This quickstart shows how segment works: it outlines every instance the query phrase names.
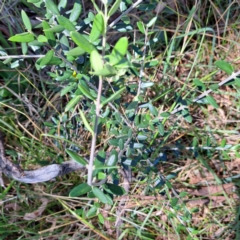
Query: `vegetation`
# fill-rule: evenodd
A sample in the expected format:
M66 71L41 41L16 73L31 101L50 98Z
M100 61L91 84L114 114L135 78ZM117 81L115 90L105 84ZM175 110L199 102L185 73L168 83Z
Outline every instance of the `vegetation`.
M2 211L0 225L1 239L240 239L240 213L238 189L240 185L239 104L240 89L239 26L240 6L238 1L168 1L139 1L124 0L108 1L26 0L16 1L4 1L1 7L0 30L0 131L5 134L6 155L15 163L28 170L72 159L85 166L86 171L72 173L48 182L30 185L17 182L4 177L5 188L1 188L0 193Z

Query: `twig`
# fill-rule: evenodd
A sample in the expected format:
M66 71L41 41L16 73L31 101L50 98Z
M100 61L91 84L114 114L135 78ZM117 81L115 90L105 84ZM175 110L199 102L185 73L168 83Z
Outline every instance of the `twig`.
M2 60L12 58L41 58L46 56L44 55L8 55L4 56L0 56L0 60Z
M123 16L127 14L138 5L144 0L139 0L136 2L124 12L117 18L108 26L108 29L113 27L118 21L120 21Z

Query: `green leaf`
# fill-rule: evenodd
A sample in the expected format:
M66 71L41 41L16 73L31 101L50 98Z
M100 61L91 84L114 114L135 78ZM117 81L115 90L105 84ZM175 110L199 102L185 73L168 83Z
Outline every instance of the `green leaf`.
M92 189L93 188L86 183L83 183L75 187L70 191L69 196L72 197L77 197L85 194L91 191Z
M230 75L233 73L234 69L232 65L225 61L219 60L214 63L218 68L219 68L225 72Z
M60 0L59 5L58 3L58 8L59 10L64 9L65 9L65 8L67 4L67 0Z
M103 203L111 205L113 204L112 200L110 199L108 195L103 193L99 188L95 187L93 187L92 190L94 195Z
M86 214L86 218L88 218L88 219L93 217L97 215L98 208L97 207L93 205L87 212Z
M240 87L240 78L235 78L234 84L235 82L236 86Z
M123 139L119 139L118 145L121 151L122 150L124 149L124 144Z
M116 0L112 6L108 13L108 17L112 16L118 9L122 0Z
M160 116L166 118L164 117L169 117L171 114L168 112L164 112L160 114Z
M79 110L81 118L82 118L84 125L87 129L93 136L94 132L92 128L88 122L84 114L81 110Z
M106 64L107 65L104 65L103 69L99 70L100 71L90 72L90 73L97 76L103 76L108 77L115 76L117 73L116 69L110 65Z
M54 34L55 33L46 31L44 30L51 29L50 25L44 20L43 19L42 24L45 36L47 37L48 41L48 42L50 45L50 46L54 47L56 44L56 39Z
M114 100L120 97L121 93L127 88L125 87L122 88L113 94L108 98L102 102L100 108L101 108L109 102Z
M164 136L164 125L160 122L159 121L158 130L161 136Z
M26 54L28 50L28 46L27 43L21 43L22 53L23 55L27 55Z
M108 166L115 166L117 162L118 158L118 155L116 151L117 150L113 150L111 153L111 155L107 161L106 164Z
M102 34L104 33L104 21L103 14L104 13L100 12L95 16L93 23L92 29L91 30L89 38L89 41L92 42L96 41L101 35Z
M79 103L79 102L82 97L83 96L78 95L76 96L70 100L70 102L66 105L65 110L65 112L67 112L74 107L75 107L75 105Z
M103 63L101 55L99 54L97 50L95 50L91 52L90 57L91 66L93 69L93 70L97 72L102 70L103 68Z
M70 21L72 22L76 21L79 17L81 13L82 8L80 3L76 2L75 2L69 18Z
M143 22L138 21L137 24L137 26L140 32L144 34L145 34L145 28Z
M48 42L47 36L46 38L44 35L39 35L37 39L37 41L41 43Z
M144 135L140 134L138 134L137 137L138 140L142 141L147 139L148 137Z
M44 32L62 33L60 32L64 31L65 28L64 27L59 25L56 25L51 28L47 29L44 30Z
M47 65L59 65L63 62L62 61L60 58L53 56L51 60L50 59L50 63L49 61Z
M104 225L105 221L105 219L101 213L98 213L98 219L101 224Z
M8 40L14 42L30 42L34 40L34 35L31 33L19 33L21 34L17 34L9 38Z
M124 195L126 192L127 191L123 190L125 189L117 185L109 183L107 183L103 185L104 190L105 190L110 193L115 195L120 196Z
M69 92L76 87L76 83L75 83L71 85L70 84L66 86L66 87L61 90L60 95L61 96L63 96Z
M207 100L213 107L218 108L219 108L218 104L217 103L213 97L209 95L207 95L206 98Z
M187 109L183 109L185 110L182 110L182 114L184 118L187 122L192 123L192 119L191 115L190 115L188 110Z
M204 90L205 92L206 88L205 84L198 79L194 79L193 82L195 85L195 86L200 87L202 91Z
M45 3L46 8L52 12L53 14L57 15L61 14L60 13L57 6L55 4L52 0L46 0Z
M153 103L149 103L149 105L148 106L151 113L152 114L155 116L159 115L158 114L158 110L151 104Z
M157 17L153 17L149 22L147 25L148 29L149 28L154 24L155 24L155 23L157 19Z
M84 166L86 166L88 163L85 159L80 156L75 152L69 149L66 149L67 154L75 161L80 164Z
M142 82L140 88L141 86L141 89L147 88L153 86L154 84L154 82Z
M79 84L78 87L84 96L94 101L95 99L90 92L89 89L88 89L84 86L81 84Z
M209 85L209 88L214 91L214 90L218 90L219 86L218 84L213 84Z
M145 144L139 143L134 143L133 146L133 148L138 149L142 148L144 145Z
M90 54L94 49L95 51L95 47L82 35L77 32L76 33L75 31L70 33L71 36L73 41L80 47L88 53Z
M37 3L41 1L42 0L27 0L27 2L32 3Z
M113 49L111 54L107 57L109 57L109 60L110 64L114 66L114 65L118 63L122 60L124 56L127 52L128 45L128 41L127 37L123 37L118 40L118 41L115 45Z
M75 48L74 48L67 52L66 55L73 56L80 56L84 54L85 53L85 49L84 51L81 47L77 47Z
M53 56L54 52L54 50L49 50L51 51L48 51L46 55L44 56L46 57L43 57L40 63L40 67L42 67L48 64L51 60Z
M176 206L178 202L178 198L177 197L173 197L175 198L172 198L170 202L172 207L175 207Z
M29 18L24 10L21 10L21 15L25 28L29 31L31 31L32 30L32 26Z
M60 15L61 16L57 16L57 20L59 24L67 30L72 31L76 30L75 29L75 27L72 22L65 17Z

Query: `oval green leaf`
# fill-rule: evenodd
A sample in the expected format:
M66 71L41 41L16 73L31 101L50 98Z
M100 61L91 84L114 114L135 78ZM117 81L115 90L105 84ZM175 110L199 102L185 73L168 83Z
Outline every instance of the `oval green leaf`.
M106 164L108 166L115 166L117 162L118 158L118 155L116 151L117 150L113 150L111 153L111 155L107 161Z
M86 166L88 163L85 159L80 156L75 152L69 149L66 149L67 154L75 161L80 164L84 166Z
M59 24L67 30L72 31L76 30L75 29L75 27L72 22L65 17L63 16L57 16L57 20Z
M84 54L85 53L85 49L84 51L81 47L77 47L75 48L74 48L67 52L66 55L73 56L80 56Z
M110 199L108 195L103 193L99 188L95 187L92 188L93 193L95 196L96 197L100 200L100 202L111 205L113 204L112 200Z
M209 95L207 95L206 98L209 103L215 108L219 108L218 104L217 103L213 97Z
M80 3L76 2L75 2L69 18L70 21L72 22L76 21L79 17L81 13L82 8Z
M79 83L78 87L84 96L94 101L95 99L91 94L89 90L90 89L88 89L84 86L80 84Z
M103 185L103 188L108 192L115 195L120 196L124 195L126 192L127 191L123 190L125 189L117 185L109 183L107 183Z
M21 15L25 28L29 31L31 31L32 30L32 26L29 18L24 10L21 10Z
M51 51L48 51L46 55L44 56L46 57L43 57L40 63L40 67L42 67L48 64L51 60L53 56L54 52L54 50L49 50Z
M153 17L149 22L147 25L148 29L149 28L156 22L157 18L158 17Z
M159 121L158 130L161 136L164 136L164 131L165 133L164 129L164 125L160 122Z
M160 114L160 116L166 118L164 117L169 117L171 114L168 112L164 112Z
M61 14L60 13L57 6L55 4L52 0L46 0L45 3L46 8L52 12L53 14L57 15Z
M59 25L56 25L51 28L47 29L44 30L44 32L62 33L60 32L64 31L65 28L64 27Z
M72 38L73 41L80 47L88 53L90 54L94 49L95 51L95 47L82 35L77 32L71 32L70 34Z
M109 102L114 100L120 97L121 93L127 88L125 87L122 88L113 94L108 98L101 103L101 108Z
M19 33L21 34L17 34L9 38L8 40L14 42L26 42L26 43L30 42L34 40L34 35L30 33Z
M108 56L110 64L113 66L121 61L126 53L127 53L128 44L128 40L127 37L123 37L118 40L118 41L115 45L113 49L111 54Z
M118 9L122 0L118 0L116 1L115 1L113 5L109 11L108 14L109 17L113 15Z
M139 21L137 22L137 26L140 32L144 34L145 34L145 30L143 22Z
M94 19L92 28L90 33L89 40L91 42L93 42L97 40L101 35L102 34L104 33L104 20L102 12L99 12L95 17Z
M117 73L116 69L110 65L107 64L103 67L104 68L98 71L93 72L89 72L94 75L99 76L111 77L116 75Z
M56 40L55 36L53 32L46 31L44 30L51 29L50 25L44 20L43 19L42 24L45 36L47 37L48 41L48 42L50 45L50 46L54 47L56 44Z
M83 121L84 125L87 129L93 136L94 132L92 128L88 122L86 118L84 113L80 110L78 111L80 111L80 115Z
M95 50L91 52L90 58L91 66L93 69L93 70L97 72L102 70L103 68L103 63L101 55L99 54L97 50Z
M59 10L64 9L65 9L66 6L68 1L66 0L60 0L59 5L58 3L58 8Z
M225 72L230 75L231 74L233 73L234 69L232 65L227 62L222 60L219 60L214 63L218 68L219 68Z
M65 112L67 112L74 107L75 107L76 104L79 103L79 102L81 98L81 97L82 96L78 95L76 96L72 99L70 101L66 106L65 108Z
M39 35L37 39L37 41L41 43L48 42L48 39L43 35Z
M69 196L72 197L77 197L85 194L91 191L92 189L93 188L86 183L83 183L75 187L70 191Z

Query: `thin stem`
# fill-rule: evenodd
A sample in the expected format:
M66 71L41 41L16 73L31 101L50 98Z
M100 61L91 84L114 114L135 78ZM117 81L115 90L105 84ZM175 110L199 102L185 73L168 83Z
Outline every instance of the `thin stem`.
M116 19L109 25L108 29L113 27L116 23L120 21L123 16L127 14L138 5L144 0L139 0L135 3L131 5L133 6L130 7L124 12Z
M99 76L99 82L97 99L96 104L96 116L94 126L94 132L92 137L91 150L89 163L88 170L88 181L87 181L89 186L93 186L95 185L92 181L93 166L94 162L95 152L97 138L98 124L98 120L100 116L101 102L102 90L103 84L103 80L102 76ZM104 22L105 26L104 28L105 30L102 39L102 58L103 58L105 54L106 42L106 28L108 20L107 7L107 5L104 5L104 10L105 8L104 15Z
M94 185L92 183L92 177L93 167L95 152L97 136L98 125L98 121L100 114L100 105L103 81L102 77L100 75L99 80L98 93L96 105L96 117L94 125L94 133L92 137L91 150L89 163L88 170L88 185L90 186Z
M0 60L4 59L15 58L41 58L46 56L44 55L8 55L4 56L0 56Z

